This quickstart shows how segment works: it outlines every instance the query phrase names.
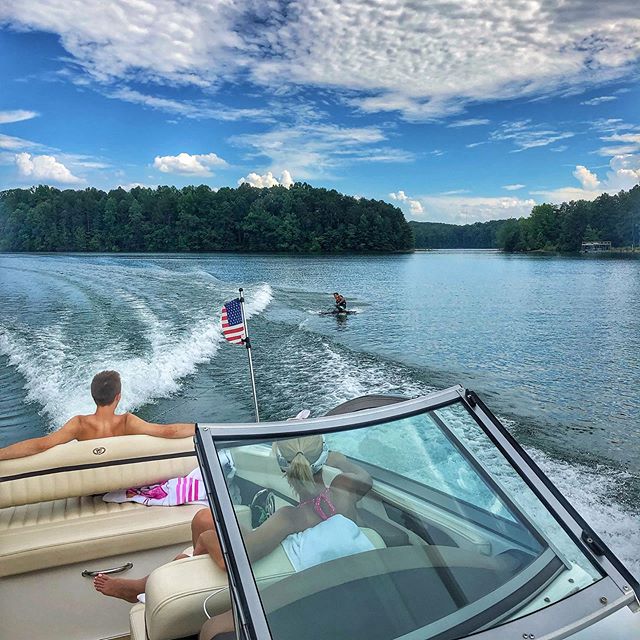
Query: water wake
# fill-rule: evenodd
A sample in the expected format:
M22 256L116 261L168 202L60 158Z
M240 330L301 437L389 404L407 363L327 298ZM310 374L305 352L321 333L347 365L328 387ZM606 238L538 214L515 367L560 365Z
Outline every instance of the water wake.
M640 529L638 525L640 518L640 509L629 509L612 499L615 489L623 481L629 479L628 474L600 465L595 468L588 468L582 465L554 459L540 450L528 448L529 452L542 469L552 480L568 500L574 505L577 510L634 574L636 578L640 578Z
M74 414L92 412L94 408L88 389L92 376L100 370L114 369L120 372L123 382L123 392L120 410L129 411L160 398L170 396L178 392L185 377L195 372L197 366L214 358L223 340L219 325L219 308L217 304L210 309L193 309L192 314L196 319L190 326L180 327L180 323L161 319L147 302L130 291L118 291L118 296L130 318L135 318L146 343L135 356L128 347L126 334L111 336L107 344L95 345L88 340L84 348L79 348L77 339L70 335L68 322L60 322L40 330L24 325L0 326L0 352L7 356L10 364L20 372L26 381L27 401L37 403L52 429L58 428ZM271 287L265 284L253 290L246 307L248 319L265 310L274 296Z

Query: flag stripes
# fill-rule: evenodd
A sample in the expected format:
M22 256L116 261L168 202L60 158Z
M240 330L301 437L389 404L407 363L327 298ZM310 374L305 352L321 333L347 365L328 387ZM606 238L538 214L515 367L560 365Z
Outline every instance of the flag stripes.
M221 319L222 331L225 339L233 344L242 344L246 337L246 335L242 313L240 299L234 299L223 306Z

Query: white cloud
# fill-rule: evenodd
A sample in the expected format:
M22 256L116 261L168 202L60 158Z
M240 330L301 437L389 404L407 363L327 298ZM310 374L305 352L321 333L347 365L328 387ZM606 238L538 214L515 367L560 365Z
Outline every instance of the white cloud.
M425 217L430 221L435 221L459 224L467 224L495 219L516 218L529 216L532 208L537 203L532 199L522 199L510 196L504 197L456 196L436 195L438 196L420 196L419 199L425 210Z
M512 191L519 190L525 187L526 185L517 183L519 184L514 184L504 185L502 188L508 191Z
M410 212L413 215L420 215L424 213L424 210L422 205L419 201L415 200L409 200Z
M582 185L584 189L589 190L593 190L597 189L600 184L596 174L593 173L584 166L578 164L573 174L578 180Z
M411 198L405 194L404 190L400 190L397 192L393 192L388 195L392 200L401 202L405 203L409 206L409 210L412 215L420 215L424 213L423 207L420 201L416 199Z
M93 156L83 154L65 153L59 153L57 156L58 160L67 166L74 168L79 168L82 170L90 169L103 170L111 167L112 165L102 159L98 159Z
M601 138L606 141L622 142L640 146L640 133L626 133L622 134L616 134Z
M138 188L155 188L159 185L155 184L151 184L136 182L129 183L121 184L116 185L115 189L120 188L126 191L130 191L131 189Z
M134 79L175 84L190 84L215 89L227 80L246 79L282 92L295 85L351 91L351 100L365 111L398 111L407 119L425 119L463 112L467 104L579 90L629 75L640 56L640 24L635 3L629 0L553 2L542 0L495 0L491 3L454 0L447 2L336 0L292 0L288 2L198 2L194 0L83 0L23 0L0 4L0 21L15 28L38 30L57 34L76 66L98 82Z
M75 184L83 182L81 178L74 176L68 168L53 156L47 155L32 155L25 152L15 154L15 161L20 177L41 181L51 181L56 183L69 184Z
M1 134L0 135L0 149L15 151L25 149L33 149L42 147L42 145L22 138Z
M581 187L570 186L562 187L552 190L543 190L530 193L537 195L541 195L546 199L552 202L560 202L583 199L591 201L603 193L614 193L620 190L628 190L640 183L640 154L615 155L609 162L609 169L604 178L599 178L598 175L581 165L576 166L573 174L580 183Z
M249 173L246 177L243 177L238 180L238 185L245 183L258 188L267 188L275 186L282 186L289 188L293 183L292 177L289 171L285 170L282 173L280 180L274 177L271 171L269 171L263 175L253 172Z
M13 110L9 111L0 111L0 124L5 124L18 122L28 120L36 117L39 115L37 112L26 110Z
M579 104L590 106L596 106L608 102L616 100L618 98L615 96L608 96L604 96L596 97L589 100L583 101Z
M592 128L606 134L600 139L609 143L618 143L613 146L605 146L597 150L598 155L609 157L609 168L604 177L598 175L583 165L577 165L573 173L574 177L581 183L580 187L570 185L554 189L531 192L553 202L559 202L582 199L591 200L606 192L611 193L632 188L640 182L640 128L624 122L620 119L602 119L592 122Z
M294 182L291 175L289 171L285 170L284 170L282 174L280 182L283 187L290 188L294 183Z
M411 161L415 158L411 152L385 146L386 136L381 128L375 126L361 127L342 127L334 125L314 123L306 123L288 127L278 127L262 133L237 135L229 139L234 145L250 149L248 156L251 160L257 157L269 158L270 164L266 169L274 174L280 173L286 169L291 171L298 179L311 179L331 176L335 169L356 162L402 163Z
M625 123L621 118L601 118L593 120L590 124L592 129L602 133L617 133L625 130L636 129L635 125Z
M484 125L490 124L490 120L485 118L481 119L477 118L475 119L467 119L454 121L447 125L450 128L464 127Z
M608 144L598 149L595 153L601 156L609 157L632 154L640 152L640 126L632 125L625 123L619 119L610 119L606 120L600 120L593 123L593 128L609 135L604 135L600 139L605 142L614 144Z
M183 152L175 156L156 156L153 163L153 167L164 173L168 173L185 175L212 176L211 167L227 166L227 162L214 153L204 154L190 154Z
M242 109L213 104L202 101L197 102L176 100L159 96L148 95L128 88L121 88L107 93L107 97L142 105L153 109L175 114L191 119L201 120L212 119L227 121L234 121L245 119L268 121L273 119L273 115L269 109Z
M553 129L544 124L535 124L529 119L516 121L502 123L499 128L490 133L490 140L496 142L510 142L516 147L515 152L523 151L529 149L547 146L561 140L575 136L574 132L564 132Z
M22 28L26 28L59 34L62 46L75 58L75 63L93 78L103 82L130 77L184 84L209 85L218 78L225 75L225 68L233 61L232 52L245 47L234 29L243 11L226 2L197 3L178 0L113 0L107 3L100 0L71 1L55 0L22 0L17 3L1 3L0 8L0 21Z

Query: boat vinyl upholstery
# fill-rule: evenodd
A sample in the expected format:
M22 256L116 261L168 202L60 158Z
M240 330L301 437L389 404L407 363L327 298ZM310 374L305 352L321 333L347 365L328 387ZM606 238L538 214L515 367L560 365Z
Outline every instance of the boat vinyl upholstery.
M0 508L103 493L129 487L153 484L174 477L185 476L197 466L192 438L168 439L142 435L133 435L82 441L75 441L54 447L41 453L18 459L0 461Z
M125 436L113 438L67 443L38 454L20 459L0 461L0 577L77 562L188 542L191 536L190 521L202 505L185 505L177 507L148 507L133 503L106 503L101 499L104 493L133 486L144 486L187 474L197 466L192 439L166 439L147 436Z
M146 584L144 612L144 622L146 629L141 627L143 621L138 604L132 608L130 619L132 639L172 640L198 634L202 625L206 620L204 609L205 599L208 616L218 615L231 607L226 573L215 565L208 556L196 556L171 562L153 571ZM280 544L274 551L253 564L254 575L261 589L296 572ZM368 537L376 549L385 548L385 544L379 534L371 529L362 528L363 533ZM246 514L239 514L240 521Z

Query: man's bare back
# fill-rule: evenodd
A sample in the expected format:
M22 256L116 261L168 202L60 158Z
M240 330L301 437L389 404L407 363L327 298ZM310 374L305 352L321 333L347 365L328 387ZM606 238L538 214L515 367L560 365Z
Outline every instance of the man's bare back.
M98 438L110 437L126 435L126 427L128 414L114 415L101 417L95 414L89 415L79 415L72 419L76 422L76 440L88 440Z
M91 389L96 405L95 414L74 416L58 430L42 437L26 440L0 449L0 460L25 457L73 440L86 440L127 435L149 435L167 438L177 438L193 436L195 431L195 424L181 423L165 425L146 422L132 413L116 414L115 412L120 399L120 378L116 371L105 371L96 375L92 382Z
M96 413L88 415L77 415L66 424L75 430L75 440L86 440L127 435L152 435L169 438L187 437L194 434L194 424L181 423L164 425L160 424L148 423L132 413L119 414L99 412L99 407Z

